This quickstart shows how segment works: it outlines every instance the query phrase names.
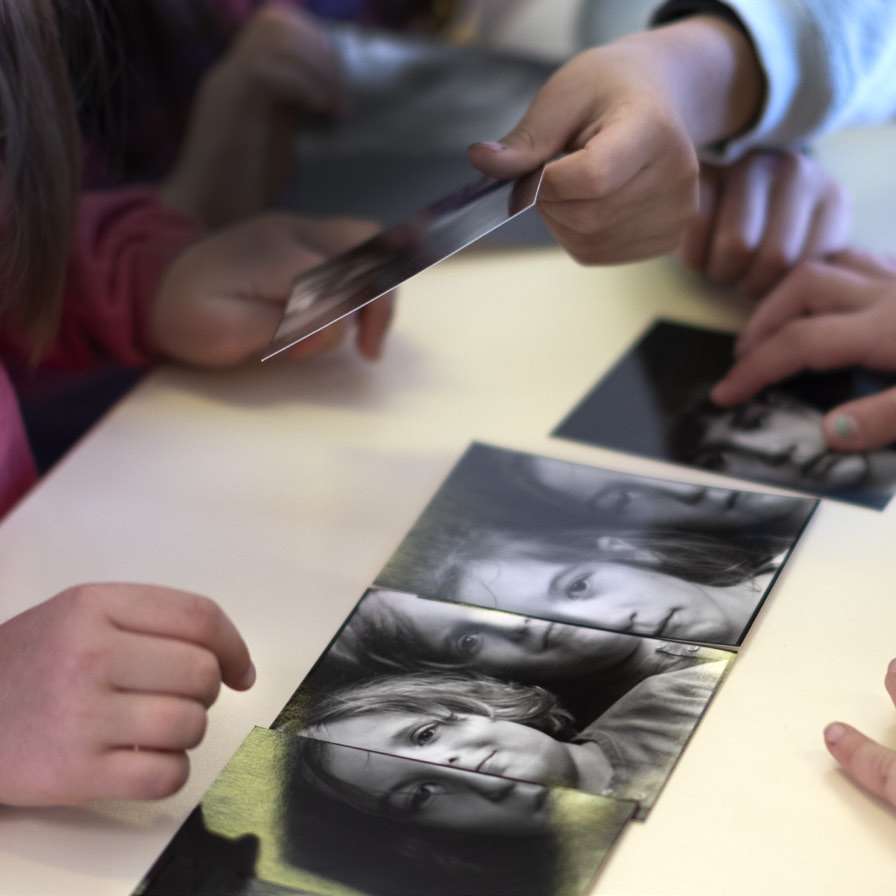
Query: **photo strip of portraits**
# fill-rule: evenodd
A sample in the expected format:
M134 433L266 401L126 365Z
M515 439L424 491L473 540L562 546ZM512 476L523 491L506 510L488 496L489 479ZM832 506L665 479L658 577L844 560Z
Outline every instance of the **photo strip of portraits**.
M648 478L474 442L467 449L271 726L253 730L142 882L136 893L362 894L372 896L583 896L626 824L644 822L713 698L818 503L817 499Z

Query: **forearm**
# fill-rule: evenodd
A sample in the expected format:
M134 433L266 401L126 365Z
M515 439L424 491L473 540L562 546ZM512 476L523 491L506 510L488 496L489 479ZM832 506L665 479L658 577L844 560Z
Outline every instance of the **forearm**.
M665 86L673 105L679 112L695 145L699 146L727 139L750 127L761 112L765 90L764 76L750 39L742 29L724 19L710 15L699 15L620 39L616 44L621 48L630 48L639 53L650 67L655 81Z
M738 23L752 43L766 86L759 114L749 128L715 149L721 160L731 160L758 146L789 148L837 128L884 121L896 114L896 6L888 0L856 0L848 4L838 0L667 0L655 4L651 19L654 24L684 21L685 17L708 14Z
M71 368L89 367L98 360L116 360L131 364L145 364L157 356L149 328L149 311L162 278L171 261L203 232L196 221L165 206L154 191L147 189L129 189L84 194L80 204L73 253L68 272L63 313L56 343L43 362L51 366Z

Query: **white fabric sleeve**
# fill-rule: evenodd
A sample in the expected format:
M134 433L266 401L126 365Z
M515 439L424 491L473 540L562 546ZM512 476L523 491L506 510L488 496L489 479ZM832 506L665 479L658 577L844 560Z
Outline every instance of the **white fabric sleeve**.
M842 127L880 123L896 116L896 3L891 0L671 0L649 4L644 24L662 24L687 15L712 12L738 21L752 41L767 83L763 108L757 122L747 131L717 147L712 155L721 160L734 160L754 146L792 147ZM599 20L601 7L613 0L586 0L582 15L583 26Z

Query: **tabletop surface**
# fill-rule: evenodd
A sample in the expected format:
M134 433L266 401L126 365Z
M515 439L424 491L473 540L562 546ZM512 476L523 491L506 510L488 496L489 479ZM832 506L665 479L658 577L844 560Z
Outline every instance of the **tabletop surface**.
M743 303L683 272L671 258L612 268L580 268L555 247L471 249L418 276L402 290L398 314L383 360L366 364L347 348L299 363L275 361L223 373L164 368L151 375L68 455L0 526L0 568L4 569L4 618L78 581L151 581L209 594L233 617L249 643L258 669L258 684L247 694L224 693L212 711L207 737L193 755L193 775L183 792L157 803L107 803L80 810L0 810L0 894L128 894L253 726L268 726L468 444L476 440L621 470L733 485L733 481L548 437L556 423L656 316L734 330L747 314ZM594 894L830 893L892 894L896 877L896 816L849 784L824 750L824 724L839 717L892 744L896 717L881 683L887 664L896 653L896 602L893 597L896 507L880 513L825 500L820 507L741 650L738 660L646 823L629 824L594 886ZM860 197L859 237L881 249L886 204ZM869 187L858 141L848 135L830 154L863 190Z

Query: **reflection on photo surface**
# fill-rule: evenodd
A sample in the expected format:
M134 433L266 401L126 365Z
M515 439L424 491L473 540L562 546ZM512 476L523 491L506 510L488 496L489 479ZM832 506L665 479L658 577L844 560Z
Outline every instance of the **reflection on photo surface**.
M525 615L651 637L725 645L739 645L778 571L818 502L810 499L691 485L628 475L474 443L462 457L376 579L377 586L441 599L512 611Z
M554 435L700 467L730 475L883 509L896 489L896 445L866 452L836 452L825 444L820 425L825 412L844 401L879 390L886 384L878 376L857 370L799 375L766 390L756 398L735 409L718 408L709 399L710 390L728 370L733 360L733 335L662 322L655 325L586 396L555 430Z
M234 873L238 855L256 883L245 892L268 893L261 882L311 893L333 893L340 886L377 896L488 896L501 891L524 896L582 896L632 811L632 805L582 794L439 767L256 728L206 794L199 811L190 818L148 877L147 894L176 891L177 873L196 875L203 860Z
M710 702L732 657L728 652L579 627L374 589L366 594L334 642L275 721L273 727L314 738L442 765L550 786L560 786L641 802L644 813L652 804Z

